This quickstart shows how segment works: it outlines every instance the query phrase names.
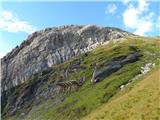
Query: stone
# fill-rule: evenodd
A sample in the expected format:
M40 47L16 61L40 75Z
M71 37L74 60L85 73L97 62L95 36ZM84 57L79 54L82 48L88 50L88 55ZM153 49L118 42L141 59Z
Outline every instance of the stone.
M2 82L2 91L3 91L18 85L22 83L28 79L34 74L42 71L47 69L55 64L58 64L70 59L76 56L81 55L91 50L96 48L98 44L104 43L110 40L111 39L116 39L125 37L132 34L119 29L102 27L95 25L66 25L68 26L63 26L51 28L47 28L43 30L37 31L28 36L28 37L21 45L16 47L9 53L4 57L1 59L2 67L1 66L2 76L1 78Z
M128 57L120 62L123 64L131 63L137 61L140 56L141 55L137 52L135 52L127 56Z
M26 113L21 113L21 116L24 116L25 114Z
M125 86L126 85L121 85L120 87L121 91Z
M123 65L128 64L134 62L136 62L139 58L140 56L138 52L133 52L135 53L132 53L127 56L123 56L117 57L112 59L111 62L110 62L105 65L104 64L100 70L97 70L97 67L98 66L94 65L94 70L92 76L91 83L96 83L100 81L106 77L117 71L123 67Z
M151 68L155 67L155 63L147 63L147 65L146 63L144 67L141 67L141 73L144 74L148 73L151 69Z

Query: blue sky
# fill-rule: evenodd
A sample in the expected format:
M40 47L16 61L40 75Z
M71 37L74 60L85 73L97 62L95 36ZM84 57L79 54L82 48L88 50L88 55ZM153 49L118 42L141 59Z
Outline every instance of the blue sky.
M106 26L117 27L136 34L153 36L159 34L160 22L160 17L158 5L160 2L156 1L148 1L144 0L136 1L130 0L118 1L91 1L85 2L81 1L77 2L73 1L67 2L63 1L59 2L49 1L33 1L35 2L24 1L18 2L9 0L4 2L4 0L1 2L0 13L0 32L1 36L0 40L0 57L4 56L8 52L12 50L15 46L20 45L21 42L26 39L28 35L34 31L42 29L48 27L58 26L72 24L96 24L102 26Z

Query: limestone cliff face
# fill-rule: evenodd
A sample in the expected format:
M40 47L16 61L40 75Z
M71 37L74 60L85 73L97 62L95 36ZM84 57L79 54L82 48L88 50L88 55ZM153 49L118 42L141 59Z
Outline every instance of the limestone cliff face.
M83 26L73 25L69 25L71 26L66 26L50 28L35 32L32 34L28 36L27 40L26 40L19 46L18 46L9 53L3 58L1 59L2 85L2 91L10 88L14 86L18 85L22 83L26 80L32 75L40 71L46 70L48 68L55 64L58 64L70 59L75 56L77 56L87 52L95 48L98 44L102 44L107 41L111 39L113 39L125 37L132 34L129 33L116 28L110 28L102 27L94 25L87 25Z

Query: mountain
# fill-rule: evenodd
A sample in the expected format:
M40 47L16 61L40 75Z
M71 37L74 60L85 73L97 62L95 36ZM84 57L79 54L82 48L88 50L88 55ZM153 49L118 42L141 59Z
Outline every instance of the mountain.
M158 78L153 82L149 79L158 74L153 72L159 69L160 53L160 41L159 37L145 37L137 36L122 30L115 28L101 27L94 25L78 26L73 25L69 26L65 26L56 28L48 28L44 30L36 32L29 36L25 42L8 54L2 60L2 76L3 74L2 85L3 89L1 97L1 109L2 119L7 120L57 120L68 120L91 119L121 120L130 118L118 116L129 111L130 115L134 120L134 116L138 116L137 119L147 119L145 114L150 113L150 118L156 119L159 117L157 111L159 108L154 107L158 100L157 87L155 88ZM138 105L143 103L146 109L141 115ZM107 105L113 113L105 112L104 109L108 109ZM130 112L130 108L131 108L140 112ZM118 112L115 110L120 110L121 106L119 105L124 105L123 109ZM145 86L147 89L140 89L140 86ZM26 74L26 68L30 74ZM98 115L101 111L104 115ZM153 74L152 76L148 78L149 74ZM97 114L93 115L95 111ZM28 59L25 58L29 55Z
M46 70L50 67L55 64L59 64L76 56L80 55L89 51L93 49L98 45L103 43L111 39L121 38L132 34L129 33L116 28L112 28L102 27L94 25L89 25L81 26L75 25L71 25L69 26L64 26L52 28L47 28L43 30L35 32L32 34L28 36L27 40L26 40L19 46L15 48L2 59L2 91L11 88L20 84L27 80L30 76L41 71Z

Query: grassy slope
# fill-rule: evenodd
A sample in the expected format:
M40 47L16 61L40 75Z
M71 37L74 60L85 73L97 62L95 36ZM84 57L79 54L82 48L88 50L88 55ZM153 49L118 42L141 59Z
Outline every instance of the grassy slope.
M140 67L149 62L154 62L157 66L160 56L159 52L160 48L159 47L160 43L159 38L144 38L138 37L140 38L128 38L128 40L116 42L115 44L112 40L109 44L102 46L101 46L94 50L88 53L88 55L84 57L82 61L81 66L85 67L87 69L81 70L80 70L71 74L70 75L70 79L76 80L83 76L84 76L88 79L87 80L83 86L77 91L72 93L68 93L67 96L68 96L61 104L57 106L53 106L52 103L57 99L53 99L45 100L44 103L39 106L35 106L33 102L33 108L35 108L34 112L30 112L27 116L25 116L27 120L36 120L34 119L43 120L75 120L80 119L92 112L94 110L105 104L113 97L116 93L120 91L119 87L123 84L127 83L128 81L138 74L141 68ZM90 82L91 76L93 69L90 64L96 63L95 62L99 64L99 65L107 62L111 60L111 58L116 57L123 55L126 55L132 51L129 46L134 46L138 48L143 56L137 62L125 65L123 68L109 76L99 83L95 84L97 85L92 85ZM11 119L17 120L20 119L24 119L24 117L19 117L23 110L19 110L16 116L10 117L8 118ZM48 82L44 84L44 87L55 79L55 74L51 75ZM62 64L55 67L58 69L61 67L67 66L69 62L66 62ZM75 59L79 59L79 56L78 58Z
M160 69L153 72L153 73L149 75L141 81L129 91L120 96L114 98L104 105L99 108L83 119L81 120L158 120L160 117L159 94L160 95L159 85L160 79Z

